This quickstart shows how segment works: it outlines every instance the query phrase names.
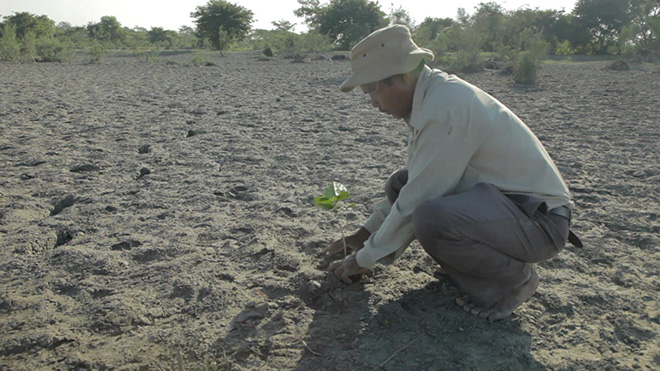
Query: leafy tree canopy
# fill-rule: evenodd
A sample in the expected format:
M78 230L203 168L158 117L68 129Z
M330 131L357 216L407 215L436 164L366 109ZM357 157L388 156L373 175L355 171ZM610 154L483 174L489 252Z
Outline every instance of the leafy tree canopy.
M500 40L502 32L502 28L505 17L503 7L494 2L488 2L486 3L480 3L475 9L475 13L471 18L474 29L483 36L485 45L488 51L494 51L497 44Z
M235 42L241 41L247 36L251 29L251 24L253 21L253 12L242 6L222 0L209 0L206 6L198 6L195 12L191 12L191 17L196 18L195 22L199 34L209 39L214 47L218 50L224 50L231 44Z
M652 49L660 52L660 0L631 0L632 12L632 21L627 27L625 39L632 41L645 50Z
M174 46L177 36L178 36L176 32L171 30L166 30L161 27L152 27L147 33L150 42L157 45L166 45L170 48Z
M106 42L122 43L126 38L125 32L117 18L113 16L103 16L98 24L90 22L87 26L88 33L91 38Z
M14 25L16 28L16 34L17 38L22 39L28 32L34 32L37 37L51 37L55 32L55 22L46 16L45 15L37 16L28 12L17 12L12 15L5 17L6 23Z
M499 40L503 45L512 46L516 44L514 40L527 30L540 33L544 36L545 40L549 43L552 50L554 50L559 42L567 41L570 37L570 34L566 24L566 20L560 25L560 21L564 16L563 11L549 10L544 10L525 8L521 8L507 13L503 21Z
M274 21L270 23L274 26L276 31L287 32L291 32L295 26L295 24L285 20L282 20L278 21Z
M357 42L375 30L388 24L385 15L378 3L366 0L332 0L326 5L321 5L319 0L298 0L301 7L293 12L296 16L304 18L307 25L319 33L327 35L344 50L348 50Z
M457 22L450 18L436 18L428 17L414 29L413 35L415 42L419 45L424 46L428 45L440 35L442 31L450 27L456 26Z
M403 25L407 27L411 30L415 29L414 21L408 12L401 6L395 10L393 7L389 15L389 20L391 25L398 24Z
M632 14L633 4L637 0L578 0L573 13L580 21L581 25L589 32L596 51L601 53L605 52L609 42L613 39L617 37L622 28L632 20Z

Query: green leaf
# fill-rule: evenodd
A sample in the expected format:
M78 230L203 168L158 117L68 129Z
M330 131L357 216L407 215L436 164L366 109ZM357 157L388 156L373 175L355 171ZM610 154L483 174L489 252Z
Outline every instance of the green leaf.
M334 207L334 203L332 199L325 196L321 196L323 197L315 197L315 201L316 205L328 210L333 208Z
M351 196L347 189L344 185L338 182L332 182L327 188L324 196L314 198L316 205L321 207L325 209L334 209L343 206L342 200L348 199Z
M349 198L350 197L350 193L347 191L341 191L336 197L337 200L344 200Z
M346 187L341 183L335 182L333 182L333 184L335 196L339 196L340 194L344 192L348 193L348 191Z
M325 195L325 197L330 198L330 199L336 196L334 185L334 184L335 183L331 184L326 188Z
M330 198L337 197L340 193L345 192L349 193L348 192L345 186L342 184L338 182L334 182L328 186L324 195Z

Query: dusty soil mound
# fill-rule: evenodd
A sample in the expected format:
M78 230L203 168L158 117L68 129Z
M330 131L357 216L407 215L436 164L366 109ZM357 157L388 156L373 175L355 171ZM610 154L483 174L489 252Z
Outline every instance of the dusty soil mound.
M64 369L169 368L181 361L186 368L248 370L373 369L380 366L389 370L442 369L652 369L660 367L660 248L660 134L657 108L660 104L660 73L650 66L640 66L613 77L600 62L543 66L538 87L517 87L506 77L490 72L464 76L511 107L537 133L567 179L577 202L574 225L587 247L581 250L569 246L555 259L539 265L541 288L510 320L490 324L463 311L452 303L459 292L451 280L441 275L415 242L394 266L379 266L357 284L345 285L328 276L319 252L332 240L360 225L368 217L370 205L383 196L383 181L404 162L407 127L374 111L361 93L340 94L337 89L349 69L347 62L315 61L296 65L285 59L259 63L257 54L231 54L212 58L215 67L191 67L192 55L166 56L158 63L140 63L130 57L110 56L103 65L68 64L0 65L0 370ZM358 206L348 212L334 213L315 208L313 201L333 179L346 184Z

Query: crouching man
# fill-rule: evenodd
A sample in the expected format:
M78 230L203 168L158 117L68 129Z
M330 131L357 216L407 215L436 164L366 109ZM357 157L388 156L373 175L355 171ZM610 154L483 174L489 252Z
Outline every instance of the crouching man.
M374 213L357 232L330 245L329 250L343 249L344 243L355 252L329 268L348 284L352 275L363 273L378 262L388 264L398 258L413 240L417 239L424 249L457 283L466 296L456 299L457 304L476 315L493 320L505 318L535 292L540 280L531 264L552 258L561 251L569 237L570 212L573 206L568 189L560 173L541 143L524 123L504 105L483 91L457 77L428 67L425 62L433 60L433 52L416 46L407 27L396 25L375 31L353 48L351 55L352 74L339 88L346 93L357 87L370 97L373 107L396 118L404 119L410 130L408 153L405 167L391 175L385 187L387 197L374 206Z

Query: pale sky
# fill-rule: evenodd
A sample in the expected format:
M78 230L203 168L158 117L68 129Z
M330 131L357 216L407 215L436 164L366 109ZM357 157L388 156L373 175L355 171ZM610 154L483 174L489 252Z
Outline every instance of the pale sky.
M45 15L56 22L67 22L74 26L83 26L90 22L98 22L102 16L115 16L122 25L131 28L138 26L146 28L159 27L177 31L181 25L194 26L190 13L198 6L207 4L209 0L36 0L0 0L0 15L5 16L25 11L38 15ZM488 0L437 1L429 0L387 0L379 2L383 11L388 14L392 7L397 8L401 6L410 14L417 25L427 17L442 18L455 18L459 7L464 8L468 14L473 14L475 6ZM229 2L243 6L254 13L253 28L272 29L271 21L287 20L298 25L296 31L304 31L303 20L294 16L293 11L301 6L296 0L229 0ZM573 10L576 0L496 0L495 2L509 10L525 7L531 8L565 10L568 14ZM321 4L327 4L330 0L321 0Z

